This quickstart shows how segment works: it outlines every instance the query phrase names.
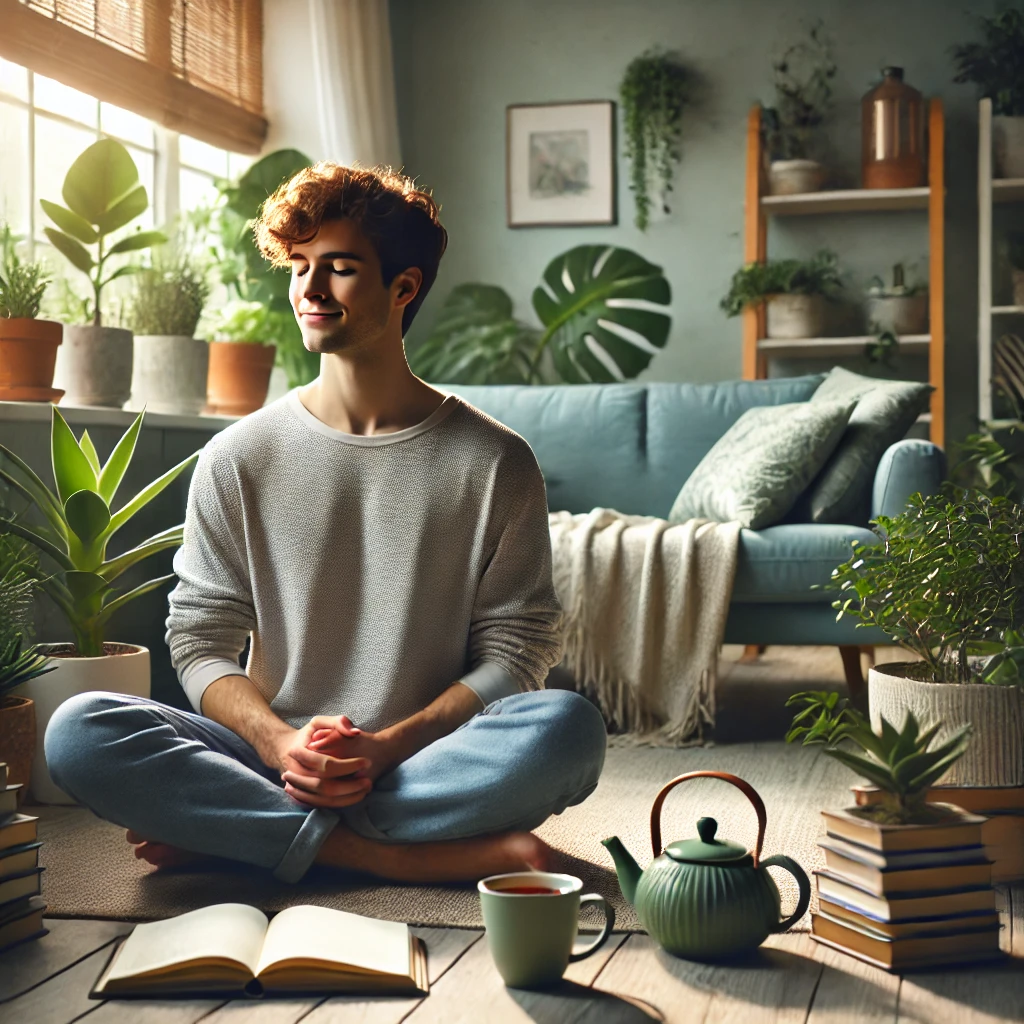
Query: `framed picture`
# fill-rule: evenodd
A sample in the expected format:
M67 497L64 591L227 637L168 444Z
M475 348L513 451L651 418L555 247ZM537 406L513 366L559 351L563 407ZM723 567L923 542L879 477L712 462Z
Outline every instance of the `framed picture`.
M507 210L509 227L568 225L603 225L616 223L615 188L614 103L610 101L584 101L553 104L512 105L507 108Z

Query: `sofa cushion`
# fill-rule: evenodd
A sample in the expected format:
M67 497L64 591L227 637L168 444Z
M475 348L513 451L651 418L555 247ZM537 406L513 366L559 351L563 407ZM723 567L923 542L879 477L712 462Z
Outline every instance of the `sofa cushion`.
M737 521L749 529L761 529L779 521L786 514L829 457L844 432L854 402L797 402L749 409L713 447L684 484L667 518L679 522L695 517L708 518L722 522Z
M737 568L732 597L733 603L831 603L837 595L832 591L811 590L812 586L827 584L835 568L850 558L852 541L876 542L878 538L869 530L854 526L825 524L813 526L806 524L784 524L757 531L745 529L741 531Z

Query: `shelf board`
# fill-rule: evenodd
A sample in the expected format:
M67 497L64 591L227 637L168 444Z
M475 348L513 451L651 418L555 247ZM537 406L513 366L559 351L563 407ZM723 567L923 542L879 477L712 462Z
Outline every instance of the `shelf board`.
M992 196L993 202L999 203L1024 201L1024 178L992 179Z
M796 339L784 339L764 338L758 340L758 348L768 355L808 357L817 356L846 356L862 354L867 344L875 340L875 336ZM899 347L906 350L919 350L926 353L931 340L930 335L906 335L899 339Z
M1010 306L993 306L990 312L994 315L1024 315L1024 306L1008 305Z
M928 206L930 190L927 186L913 188L830 190L790 195L765 195L761 201L764 214L771 216L816 214L924 209Z

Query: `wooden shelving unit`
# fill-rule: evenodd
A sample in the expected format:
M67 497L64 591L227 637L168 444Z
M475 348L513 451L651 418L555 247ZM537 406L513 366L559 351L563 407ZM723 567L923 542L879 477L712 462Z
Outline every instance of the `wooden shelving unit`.
M928 185L917 188L830 190L798 195L774 196L767 194L766 164L761 127L761 106L753 106L748 119L744 236L744 262L763 262L767 259L769 218L784 216L925 210L929 220L929 266L930 334L899 338L902 349L928 354L929 380L934 388L929 412L918 421L928 423L931 441L943 446L945 425L944 349L945 345L944 303L944 118L941 100L932 98L928 105ZM770 339L766 337L764 305L746 310L743 315L743 379L761 379L767 376L767 360L771 357L851 356L862 352L870 337L798 339ZM1002 188L1000 198L1008 201L1013 189ZM1019 187L1024 198L1024 180L1005 183Z

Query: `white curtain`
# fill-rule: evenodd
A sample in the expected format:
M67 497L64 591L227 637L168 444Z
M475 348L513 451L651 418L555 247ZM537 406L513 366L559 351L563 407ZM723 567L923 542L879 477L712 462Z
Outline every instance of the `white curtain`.
M308 0L310 39L312 46L312 72L320 117L321 153L323 158L346 164L358 163L362 165L389 164L397 168L401 165L392 53L387 0Z

